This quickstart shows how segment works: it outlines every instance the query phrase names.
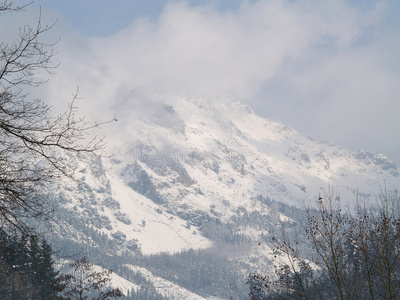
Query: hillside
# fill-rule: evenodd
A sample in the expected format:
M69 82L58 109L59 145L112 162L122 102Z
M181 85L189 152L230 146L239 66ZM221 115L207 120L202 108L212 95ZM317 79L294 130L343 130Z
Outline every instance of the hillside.
M270 238L279 232L282 224L294 229L304 218L301 208L311 203L329 187L335 188L344 206L354 201L357 194L372 204L383 187L392 190L399 187L399 171L396 165L383 155L363 151L352 152L317 138L311 138L279 122L260 118L247 106L224 99L214 101L203 99L179 98L162 99L138 100L137 108L128 108L132 115L120 131L111 137L106 155L102 157L71 156L71 167L75 167L78 184L68 181L66 187L55 187L49 192L57 208L57 221L50 238L61 255L67 256L85 253L97 264L114 269L115 273L132 283L168 299L200 299L215 296L238 299L247 293L245 283L247 274L254 268L268 268L271 251L269 247ZM143 299L152 298L141 294Z

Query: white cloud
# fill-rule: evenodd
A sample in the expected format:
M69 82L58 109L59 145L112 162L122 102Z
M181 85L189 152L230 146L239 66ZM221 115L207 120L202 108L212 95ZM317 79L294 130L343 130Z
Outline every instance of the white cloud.
M290 2L278 0L257 2L253 4L244 4L238 12L219 13L211 7L189 7L183 4L168 5L156 24L144 18L137 21L128 28L111 37L84 41L90 45L90 50L78 47L73 60L74 75L83 80L95 72L102 78L107 75L97 73L107 72L111 81L132 86L145 86L157 92L165 92L228 96L239 98L246 98L252 96L264 81L270 79L287 60L295 60L304 56L306 51L323 39L330 40L335 46L346 47L364 26L358 11L350 9L340 1L328 1L326 5L315 5L318 1L304 1ZM91 68L85 72L80 68Z
M214 97L225 96L251 102L262 115L278 119L310 134L315 134L350 148L365 148L393 154L399 145L389 144L397 124L396 117L399 107L397 83L400 71L391 68L385 54L391 53L388 37L380 37L382 20L387 10L388 1L377 1L375 6L369 9L358 7L343 0L318 1L314 0L270 0L251 3L245 1L237 11L219 12L211 6L191 7L181 3L170 4L156 21L144 18L138 19L127 28L112 36L104 38L86 39L64 35L61 45L61 66L56 77L51 83L48 96L70 95L78 85L86 102L86 110L95 116L110 117L116 115L120 120L134 113L128 107L136 107L132 103L143 90L162 95L169 94ZM385 147L367 147L371 139L389 145Z

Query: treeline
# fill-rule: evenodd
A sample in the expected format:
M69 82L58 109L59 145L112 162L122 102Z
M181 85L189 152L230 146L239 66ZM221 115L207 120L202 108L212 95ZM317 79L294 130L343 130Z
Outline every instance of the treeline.
M212 295L216 295L230 299L242 299L246 296L245 275L241 270L246 269L248 266L238 260L228 258L228 253L224 253L218 249L209 249L207 250L190 250L172 254L163 253L156 255L143 256L136 259L135 263L144 267L150 271L155 275L166 279L183 287L190 291L205 297Z
M53 257L54 254L50 245L46 240L35 235L28 236L22 235L11 235L0 230L0 300L62 300L85 299L99 299L120 298L124 296L122 292L116 288L111 288L108 286L111 280L111 270L96 267L84 257L73 261L69 263L62 263L62 268L63 272L60 272Z
M273 237L271 241L274 245L273 259L275 263L275 269L266 274L256 273L250 274L248 281L250 289L250 299L260 300L265 299L336 299L358 299L391 300L400 299L400 198L397 192L383 192L374 206L370 207L358 200L351 209L343 209L340 204L340 199L334 196L334 192L330 191L318 199L316 207L305 211L306 220L302 232L297 236L290 235L284 230L280 236ZM312 248L306 253L302 251L299 242L300 237L306 240Z
M23 236L17 238L9 236L2 231L0 234L0 299L7 300L30 300L45 299L52 300L57 299L58 293L63 290L63 285L59 274L56 270L52 256L52 250L49 244L44 239L40 239L34 236L29 237Z

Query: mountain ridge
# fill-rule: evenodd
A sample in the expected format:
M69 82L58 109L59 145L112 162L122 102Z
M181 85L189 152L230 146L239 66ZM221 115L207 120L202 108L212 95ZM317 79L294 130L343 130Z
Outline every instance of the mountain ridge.
M105 257L117 257L116 261L124 260L125 265L135 265L134 261L142 256L165 255L165 259L180 260L175 254L193 250L200 251L189 255L195 265L203 266L203 260L209 248L234 249L220 253L226 271L231 269L229 254L233 250L238 270L230 275L235 281L253 266L268 258L271 251L267 242L283 223L293 229L302 221L301 208L311 203L330 186L337 191L344 206L353 203L358 195L372 203L383 187L394 191L399 185L399 169L386 156L363 151L352 152L319 139L308 137L282 123L264 119L256 115L248 106L225 99L215 102L199 99L175 98L166 100L154 99L144 105L145 110L134 114L120 134L115 135L116 142L111 138L109 157L99 158L80 155L71 156L71 163L77 169L76 178L79 184L66 183L66 187L57 187L50 192L58 208L58 223L55 227L55 245L65 245L64 253L91 252L101 263ZM192 288L192 292L204 298L215 294L217 288ZM183 283L171 275L167 280L179 285ZM156 268L144 273L160 277ZM259 241L265 242L265 248L256 247ZM147 268L145 262L134 269ZM71 242L66 247L63 238ZM191 289L189 285L181 288Z

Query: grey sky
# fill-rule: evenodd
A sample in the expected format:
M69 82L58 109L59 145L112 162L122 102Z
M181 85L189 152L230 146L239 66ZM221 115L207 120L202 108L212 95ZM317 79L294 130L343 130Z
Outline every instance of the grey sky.
M80 87L81 95L88 99L87 111L119 110L117 95L133 89L144 88L159 94L177 94L208 97L228 97L249 103L259 115L281 121L309 135L318 136L351 150L364 150L383 153L400 165L400 100L400 1L394 0L375 1L315 0L276 0L242 1L238 0L174 1L161 0L147 1L112 0L58 1L41 0L34 3L32 10L41 5L43 15L60 20L54 31L62 37L59 57L63 64L54 81L53 90L62 90L69 95L76 86ZM95 98L108 103L101 105L91 101Z

